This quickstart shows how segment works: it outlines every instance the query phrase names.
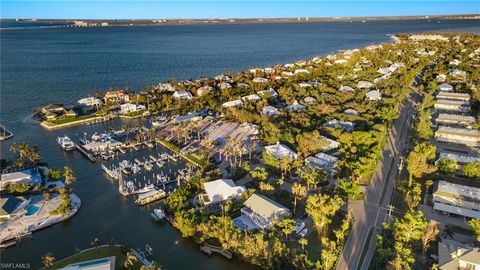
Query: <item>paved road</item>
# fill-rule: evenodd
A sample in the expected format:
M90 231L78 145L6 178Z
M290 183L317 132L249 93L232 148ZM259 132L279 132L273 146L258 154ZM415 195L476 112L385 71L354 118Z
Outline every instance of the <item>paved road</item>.
M399 169L400 161L406 153L407 149L408 138L411 130L410 128L413 117L417 113L413 102L419 100L418 94L414 91L409 97L405 99L400 110L399 118L395 120L393 125L388 134L388 141L382 153L377 172L375 174L370 185L366 187L366 196L363 201L351 202L348 204L352 209L355 220L353 227L337 265L338 270L350 269L348 270L368 269L370 261L374 254L375 250L376 235L381 231L382 223L389 217L387 208L394 191L394 182L399 176L403 178L406 174L406 170ZM373 231L362 263L361 261L362 251L368 239L369 230ZM420 82L424 74L423 72L417 76L413 88ZM437 64L433 63L430 68Z

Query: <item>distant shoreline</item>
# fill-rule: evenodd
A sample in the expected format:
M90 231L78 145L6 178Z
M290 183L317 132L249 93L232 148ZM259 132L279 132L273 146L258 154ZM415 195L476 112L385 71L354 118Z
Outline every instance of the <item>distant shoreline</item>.
M241 19L237 18L215 19L143 19L134 20L114 19L23 19L0 19L1 22L51 23L62 24L64 25L46 26L6 27L1 29L40 28L65 27L100 27L123 26L150 26L173 25L191 25L214 24L253 24L276 23L299 23L322 22L358 22L381 21L416 20L480 20L480 14L464 14L460 15L433 15L411 16L386 16L364 17L310 17L288 18L255 18ZM101 26L102 23L106 25Z

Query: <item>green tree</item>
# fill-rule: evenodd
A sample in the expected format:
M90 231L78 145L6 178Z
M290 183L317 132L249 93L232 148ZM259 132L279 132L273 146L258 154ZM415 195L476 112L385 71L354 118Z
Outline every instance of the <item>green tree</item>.
M251 176L254 180L263 181L267 180L269 175L266 169L262 167L256 167L254 170L250 171L250 174Z
M404 243L409 246L412 242L417 241L421 239L424 231L428 224L428 223L424 216L422 212L418 211L408 211L403 218L395 220L394 224L395 240Z
M421 139L427 139L433 136L433 131L431 127L432 126L431 115L430 111L426 110L422 110L424 111L420 111L418 117L416 127L417 136Z
M412 152L408 155L407 160L407 169L411 177L420 178L426 174L431 173L436 171L436 167L430 164L429 165L429 161L435 158L436 152L436 147L428 142L423 142L421 143L417 143L414 148Z
M299 183L296 182L291 185L291 188L294 199L294 213L296 212L297 200L303 198L307 192L307 188Z
M307 188L312 189L310 188L315 187L319 184L327 182L329 175L325 170L319 169L314 168L310 166L305 166L303 167L297 171L297 173L302 180L307 184Z
M480 163L479 161L475 161L475 162L468 163L464 166L463 170L463 174L468 177L478 179L476 180L480 180Z
M332 221L333 217L341 207L344 202L341 198L337 197L332 197L328 195L319 194L315 194L308 197L306 205L306 211L310 216L319 232L325 232L326 228Z
M347 195L348 198L352 198L354 201L356 197L357 196L362 193L361 192L360 186L352 181L344 180L338 180L337 183L338 183L338 187L343 193Z
M65 166L63 170L63 174L65 178L65 183L66 185L70 185L74 183L76 180L76 178L73 171L70 167L66 166Z
M468 222L472 229L473 229L476 236L477 241L480 242L480 219L472 219Z
M439 160L437 164L438 168L442 173L449 174L454 174L456 171L458 167L458 163L454 160L446 158L443 158Z

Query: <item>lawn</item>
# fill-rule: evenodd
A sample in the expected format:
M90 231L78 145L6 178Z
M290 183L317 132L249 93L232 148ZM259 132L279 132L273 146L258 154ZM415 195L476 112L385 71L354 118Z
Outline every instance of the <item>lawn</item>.
M66 258L54 263L50 269L57 269L62 268L69 264L87 261L113 256L115 256L115 269L124 269L123 264L126 256L122 252L122 248L117 246L103 246L101 247L81 252ZM140 269L141 263L137 262L132 269ZM43 268L40 270L45 270L48 268Z
M89 115L86 115L78 117L72 116L66 116L59 119L48 121L46 122L49 122L55 125L63 124L77 121L84 120L91 118L97 117L97 115L93 114Z

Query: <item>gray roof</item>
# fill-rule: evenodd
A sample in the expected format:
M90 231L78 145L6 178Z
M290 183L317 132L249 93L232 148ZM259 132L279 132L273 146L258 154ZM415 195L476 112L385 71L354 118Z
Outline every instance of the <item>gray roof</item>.
M278 212L290 211L287 208L276 202L262 195L257 194L253 194L244 202L244 206L248 207L249 208L254 212L260 215L261 216L268 218L275 215Z

